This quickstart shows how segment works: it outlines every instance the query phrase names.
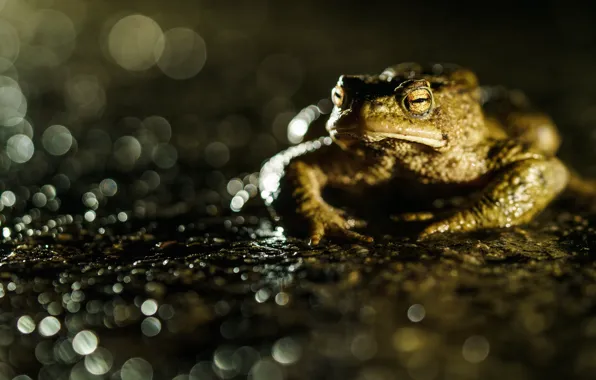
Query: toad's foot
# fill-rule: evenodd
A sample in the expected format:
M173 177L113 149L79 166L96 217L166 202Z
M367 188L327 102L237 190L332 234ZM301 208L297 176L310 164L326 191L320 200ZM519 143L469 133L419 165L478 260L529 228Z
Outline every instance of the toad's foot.
M450 218L433 223L427 227L419 234L418 239L420 240L424 240L435 234L450 232L462 232L474 230L473 225L474 227L478 223L472 213L467 212L458 213L457 217ZM463 219L469 219L466 221Z
M504 228L529 222L535 214L543 210L550 201L563 190L568 180L568 173L565 167L555 158L536 158L518 161L508 167L497 176L484 191L480 199L469 208L460 211L448 218L431 224L419 235L419 239L424 239L437 233L452 232L468 232L480 229L491 228Z
M351 230L353 228L364 227L367 222L354 218L348 217L344 211L335 208L325 203L321 203L309 209L309 212L307 213L310 225L310 234L311 244L316 245L320 243L321 239L327 236L333 236L339 238L355 241L367 242L368 243L374 241L371 237L360 234Z

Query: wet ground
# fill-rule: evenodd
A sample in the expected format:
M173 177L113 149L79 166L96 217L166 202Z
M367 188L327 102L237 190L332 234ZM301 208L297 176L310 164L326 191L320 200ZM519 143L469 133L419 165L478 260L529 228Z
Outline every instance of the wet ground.
M370 245L338 245L330 243L312 248L303 241L287 238L272 226L265 215L235 215L230 217L197 219L189 215L150 222L118 221L108 218L89 223L69 217L57 218L48 231L32 222L33 236L5 241L1 247L0 377L10 379L18 373L41 379L235 379L246 378L268 380L301 379L529 379L594 378L596 372L596 265L590 252L596 243L594 224L577 213L561 211L554 207L528 228L438 238L423 244L388 237Z

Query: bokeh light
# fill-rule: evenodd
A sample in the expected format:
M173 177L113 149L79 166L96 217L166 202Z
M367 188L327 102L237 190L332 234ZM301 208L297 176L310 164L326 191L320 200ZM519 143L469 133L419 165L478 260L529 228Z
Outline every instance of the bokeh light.
M481 362L485 360L489 354L490 350L490 344L484 336L472 336L466 339L463 345L462 350L462 354L465 360L472 363L477 363Z
M65 61L71 56L76 44L76 31L72 20L65 14L59 11L51 9L41 9L28 17L22 35L22 40L27 44L26 48L29 54L40 54L46 57L35 64L54 67Z
M55 335L59 331L61 327L61 323L56 317L52 316L48 316L41 320L38 325L38 329L39 333L43 336L48 337Z
M112 368L113 362L113 357L110 351L104 348L98 347L94 352L89 355L85 356L84 363L85 367L90 374L97 375L101 375L105 374Z
M6 144L6 152L8 156L13 162L18 163L24 163L30 160L34 153L35 149L34 145L32 141L27 135L18 134L9 138Z
M123 364L120 373L122 380L149 380L153 378L153 369L150 363L143 359L144 358L136 357L128 360Z
M54 156L58 156L63 155L68 152L71 147L73 143L73 138L69 130L65 126L59 125L52 125L45 130L42 136L42 143L47 152Z
M17 323L17 327L20 332L24 334L28 334L32 333L35 329L36 325L32 318L30 316L24 315L19 318Z
M163 42L159 43L158 46L164 46L160 56L158 57L157 64L164 74L173 79L188 79L198 74L205 64L207 57L205 42L197 32L187 28L175 28L169 30L163 34Z
M143 320L141 324L141 330L144 335L148 337L154 337L160 333L162 326L161 321L158 319L154 317L148 317Z
M20 51L20 41L19 36L17 31L10 23L0 20L0 57L7 60L9 62L14 62L18 56Z
M98 345L98 340L97 335L93 332L88 330L84 330L77 333L73 339L72 344L73 350L77 353L81 355L88 355L92 353L97 349Z
M27 113L27 101L21 90L21 88L15 80L9 77L4 76L0 76L0 126L11 127L20 123Z
M418 322L422 321L425 317L426 315L426 311L423 305L419 304L415 304L411 306L410 306L407 311L407 316L410 321L414 322Z
M140 14L135 14L124 17L116 22L110 31L108 38L108 45L110 54L116 63L126 70L135 71L141 71L149 69L154 65L160 57L164 49L164 38L162 30L158 24L151 18Z
M99 118L103 112L106 105L106 95L104 87L97 76L91 75L80 74L69 77L65 85L65 95L67 105L77 114L81 117L88 118Z

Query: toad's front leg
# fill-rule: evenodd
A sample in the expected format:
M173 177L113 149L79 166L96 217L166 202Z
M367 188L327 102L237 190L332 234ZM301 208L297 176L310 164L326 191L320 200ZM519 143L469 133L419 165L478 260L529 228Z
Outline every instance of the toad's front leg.
M343 211L328 204L322 197L321 193L322 189L327 183L329 178L321 169L318 165L313 165L301 160L297 160L289 165L286 169L286 177L289 182L292 189L292 197L295 201L297 214L305 219L312 244L317 245L323 237L328 235L337 237L366 242L371 242L372 238L362 235L350 230L351 228L362 226L364 222L353 218L349 218Z
M336 208L327 203L323 197L322 192L327 187L342 189L348 189L354 186L372 186L388 180L392 177L393 169L395 162L393 157L373 151L362 151L348 152L333 144L329 146L324 146L315 151L293 158L284 169L285 174L281 180L282 187L278 206L273 208L285 209L283 200L289 201L292 209L300 218L288 214L286 220L290 226L295 218L300 224L297 229L304 230L310 235L312 244L318 244L323 237L330 236L345 238L358 241L371 242L372 238L353 232L353 228L362 226L366 223L347 216L343 211Z
M505 167L501 171L485 189L477 201L468 208L460 211L446 219L432 224L425 229L419 237L422 239L439 232L467 232L485 228L493 228L508 227L529 222L535 215L546 207L565 187L568 181L568 172L564 165L556 158L545 158L535 157L511 163Z

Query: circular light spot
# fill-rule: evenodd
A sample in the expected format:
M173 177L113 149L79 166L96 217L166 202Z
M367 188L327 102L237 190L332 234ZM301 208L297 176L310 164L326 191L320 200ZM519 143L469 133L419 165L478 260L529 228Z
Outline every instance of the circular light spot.
M16 198L15 194L11 191L4 191L0 197L0 200L3 205L7 207L11 207L15 204L16 200Z
M36 326L34 321L31 317L27 315L23 315L18 319L17 323L17 327L20 332L24 334L28 334L32 333L35 329Z
M150 116L143 120L143 124L148 130L152 132L159 141L166 142L170 140L172 132L170 122L169 124L168 120L160 116Z
M85 221L89 222L93 222L94 221L96 217L96 213L92 210L87 210L89 211L85 212L84 217Z
M295 118L288 124L288 140L293 144L301 142L304 136L307 132L309 127L309 123L305 120L301 118Z
M142 150L142 146L136 138L132 136L123 136L114 142L113 153L115 158L120 165L127 167L133 166L140 157Z
M30 377L26 375L18 375L11 380L32 380L31 377Z
M32 196L32 202L34 206L39 208L44 207L47 203L47 198L45 194L40 192L36 193Z
M462 350L462 354L464 359L472 363L477 363L481 362L486 359L489 353L490 349L490 345L488 341L485 337L481 336L472 336L467 338L463 345Z
M105 106L106 98L105 90L97 77L90 75L77 75L68 78L65 87L66 91L65 93L69 107L82 116L97 116L101 114Z
M141 307L141 311L144 315L149 316L150 316L156 313L158 309L158 305L156 301L153 299L147 299L142 303Z
M160 57L164 49L164 42L163 33L159 25L152 19L144 15L136 14L121 18L112 28L108 37L108 48L111 55L118 65L129 71L143 71L148 69L153 66Z
M206 61L207 55L205 41L194 31L187 28L174 28L163 34L162 51L157 64L164 74L173 79L187 79L196 75L203 67Z
M151 380L153 377L153 370L151 364L141 358L138 357L130 359L124 363L121 369L120 376L122 380Z
M13 343L14 339L14 335L12 329L7 326L1 326L0 329L0 346L9 346Z
M20 48L20 41L19 36L17 31L10 23L0 20L0 57L4 58L11 62L15 61L19 54Z
M100 347L90 354L85 357L84 362L85 367L90 374L97 375L102 375L108 372L112 368L113 362L113 358L111 353L106 349Z
M11 380L13 379L15 375L14 371L10 365L6 363L0 363L0 379L5 380Z
M52 125L45 130L42 136L42 143L47 152L55 156L59 156L64 154L68 152L72 145L73 141L72 135L69 130L65 127L61 125Z
M214 373L214 368L217 364L205 361L201 361L192 367L189 373L189 379L192 380L216 379L217 378Z
M17 81L19 77L18 72L15 66L12 62L7 59L0 57L0 75L2 75L11 78Z
M73 363L77 361L78 357L77 353L73 349L71 340L67 339L61 339L54 343L53 349L53 353L47 355L50 356L49 361L51 363L57 359L65 363Z
M296 362L300 358L302 351L301 346L293 339L289 337L284 338L280 339L273 345L272 350L272 356L278 363L285 364L291 364Z
M249 375L249 379L256 380L284 380L283 372L280 366L275 362L269 359L261 359L253 365L250 371Z
M163 169L168 169L175 165L177 161L178 155L176 148L169 144L163 143L164 144L159 144L154 148L152 152L152 156L153 160L157 166Z
M290 299L289 294L284 292L279 292L275 297L275 301L278 305L283 306L287 305Z
M24 163L30 160L34 153L35 148L33 142L27 135L17 134L8 139L6 147L6 152L8 156L13 162L18 163Z
M141 324L141 330L144 335L149 337L153 337L157 335L158 335L161 330L161 324L160 320L154 317L148 317L143 320Z
M180 375L175 376L172 380L190 380L190 377L191 376L182 374Z
M237 356L234 355L236 350L232 347L223 345L217 348L213 355L213 370L217 375L220 378L224 379L233 377L238 374L239 364L240 364Z
M92 353L97 349L98 343L98 339L94 332L87 330L83 330L76 334L73 339L72 344L73 350L77 353L81 355L88 355Z
M113 196L117 193L118 189L118 185L117 184L113 179L107 178L100 182L99 189L102 194L106 196Z
M371 334L363 333L359 333L354 336L351 343L351 351L354 356L358 359L363 361L368 360L375 356L377 352L377 343L375 339Z
M205 149L205 159L207 163L215 167L220 167L226 164L230 157L230 153L228 147L224 144L220 142L211 142Z
M245 201L241 196L237 195L235 196L234 196L230 202L230 209L235 212L237 212L241 210L245 203Z
M244 185L244 184L241 179L236 178L232 178L228 183L226 187L227 190L230 195L234 195L238 192L243 189Z
M0 76L0 125L11 127L21 123L27 112L27 101L21 90L21 88L15 80L6 76Z
M82 201L85 206L91 208L97 208L99 202L95 193L91 192L86 192L82 197Z
M53 336L60 330L61 326L60 321L56 318L52 316L48 316L41 320L38 326L38 330L41 335L47 337Z
M154 190L159 186L161 182L161 178L159 174L156 172L152 170L147 170L142 174L141 178L148 186L150 190Z
M407 316L410 321L415 322L419 322L423 320L425 316L425 309L423 305L419 304L415 304L410 306L407 312Z
M396 350L403 352L414 352L422 348L427 342L427 338L423 331L416 328L404 327L406 328L401 328L395 331L393 335L393 345Z
M48 199L52 200L53 199L56 197L57 193L55 186L48 184L41 186L41 193L43 193L47 198Z
M121 283L117 283L112 286L112 290L117 294L121 293L123 290L123 285Z
M26 24L27 28L23 36L23 40L27 41L31 46L47 50L56 59L50 60L41 60L36 64L52 65L56 65L68 59L74 50L76 38L76 31L73 23L69 17L63 13L55 10L47 9L42 9L32 15Z
M270 297L270 293L267 289L263 288L262 288L255 293L255 300L260 303L266 302L269 298Z

